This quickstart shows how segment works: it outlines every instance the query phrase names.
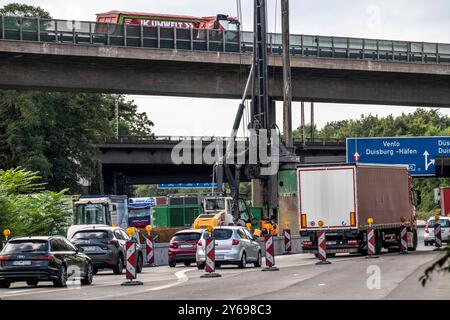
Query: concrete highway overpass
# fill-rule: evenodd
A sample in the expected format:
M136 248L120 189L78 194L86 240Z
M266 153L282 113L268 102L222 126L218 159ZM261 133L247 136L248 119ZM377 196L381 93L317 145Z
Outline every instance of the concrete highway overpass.
M9 89L65 90L72 91L214 98L240 98L251 61L252 33L244 32L240 35L228 32L166 28L152 28L133 26L126 27L114 25L104 28L92 22L50 20L43 22L34 18L0 17L2 21L0 37L0 88ZM416 106L450 107L450 45L429 43L298 35L291 35L293 100L300 101ZM269 34L269 62L270 96L275 99L282 99L282 67L280 36Z

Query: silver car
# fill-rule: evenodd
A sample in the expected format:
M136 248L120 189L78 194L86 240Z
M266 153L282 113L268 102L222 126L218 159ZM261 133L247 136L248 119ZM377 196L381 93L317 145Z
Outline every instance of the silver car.
M257 241L253 238L247 229L241 226L223 226L214 228L212 235L215 240L215 261L216 267L226 264L233 264L238 265L239 268L245 268L248 263L253 263L255 267L260 267L262 263L262 257L261 248ZM196 259L198 269L205 269L205 237L208 237L208 233L204 232L197 245Z
M429 219L428 218L427 224L424 231L424 242L425 246L432 245L435 243L434 228L436 222L434 217L433 217ZM446 217L442 216L438 221L438 222L441 226L441 238L442 242L450 242L450 217Z

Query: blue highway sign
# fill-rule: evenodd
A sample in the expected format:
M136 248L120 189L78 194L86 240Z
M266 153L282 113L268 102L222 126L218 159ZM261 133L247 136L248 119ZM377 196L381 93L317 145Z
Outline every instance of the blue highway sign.
M399 164L408 165L410 174L414 176L435 176L435 158L438 156L450 156L450 136L445 137L408 137L386 138L347 138L347 163L393 164Z

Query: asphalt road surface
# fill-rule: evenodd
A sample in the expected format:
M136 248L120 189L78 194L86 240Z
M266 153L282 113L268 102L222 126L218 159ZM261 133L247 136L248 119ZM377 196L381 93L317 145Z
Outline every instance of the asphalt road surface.
M422 239L416 252L405 255L393 253L382 253L378 259L369 259L355 255L339 255L331 260L331 265L316 265L317 260L313 255L303 254L276 257L276 265L281 270L272 272L261 272L261 268L255 268L250 265L243 270L233 266L225 266L217 270L223 277L211 279L200 278L204 271L197 270L195 266L171 268L167 267L145 268L138 278L145 285L129 287L119 285L125 281L125 275L118 276L109 271L102 271L94 277L94 283L90 286L71 285L66 288L54 288L51 283L42 282L36 287L27 286L26 283L15 283L8 289L0 289L0 299L59 299L95 300L112 299L161 299L166 300L217 299L221 300L234 299L255 299L259 300L270 299L280 300L293 299L424 299L450 299L450 274L433 274L432 280L423 288L419 281L425 269L443 253L434 251L432 247L424 247Z

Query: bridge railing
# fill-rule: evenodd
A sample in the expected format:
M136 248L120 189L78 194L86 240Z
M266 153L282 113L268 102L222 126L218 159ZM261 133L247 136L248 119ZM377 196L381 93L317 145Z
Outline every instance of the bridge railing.
M253 51L253 33L221 30L193 29L184 29L168 27L152 27L140 25L123 25L85 21L31 18L24 17L0 16L0 39L9 40L80 44L89 45L106 45L132 47L207 51L222 52L247 53ZM450 64L450 44L422 42L414 42L356 38L309 35L290 35L290 54L299 56L321 58L333 58L421 63ZM281 34L268 34L268 52L279 56L282 52L282 45Z
M225 142L229 140L229 137L205 136L120 136L119 138L113 139L108 139L104 140L104 143L118 144L133 143L141 144L145 144L152 143L150 144L167 143L176 143L184 141L199 141L203 142L208 143L216 141L223 141ZM332 145L346 145L346 139L324 138L313 138L307 137L303 142L307 145L321 145L325 146ZM236 137L236 141L248 141L248 138L244 137ZM298 145L302 143L301 139L294 139L294 143Z

